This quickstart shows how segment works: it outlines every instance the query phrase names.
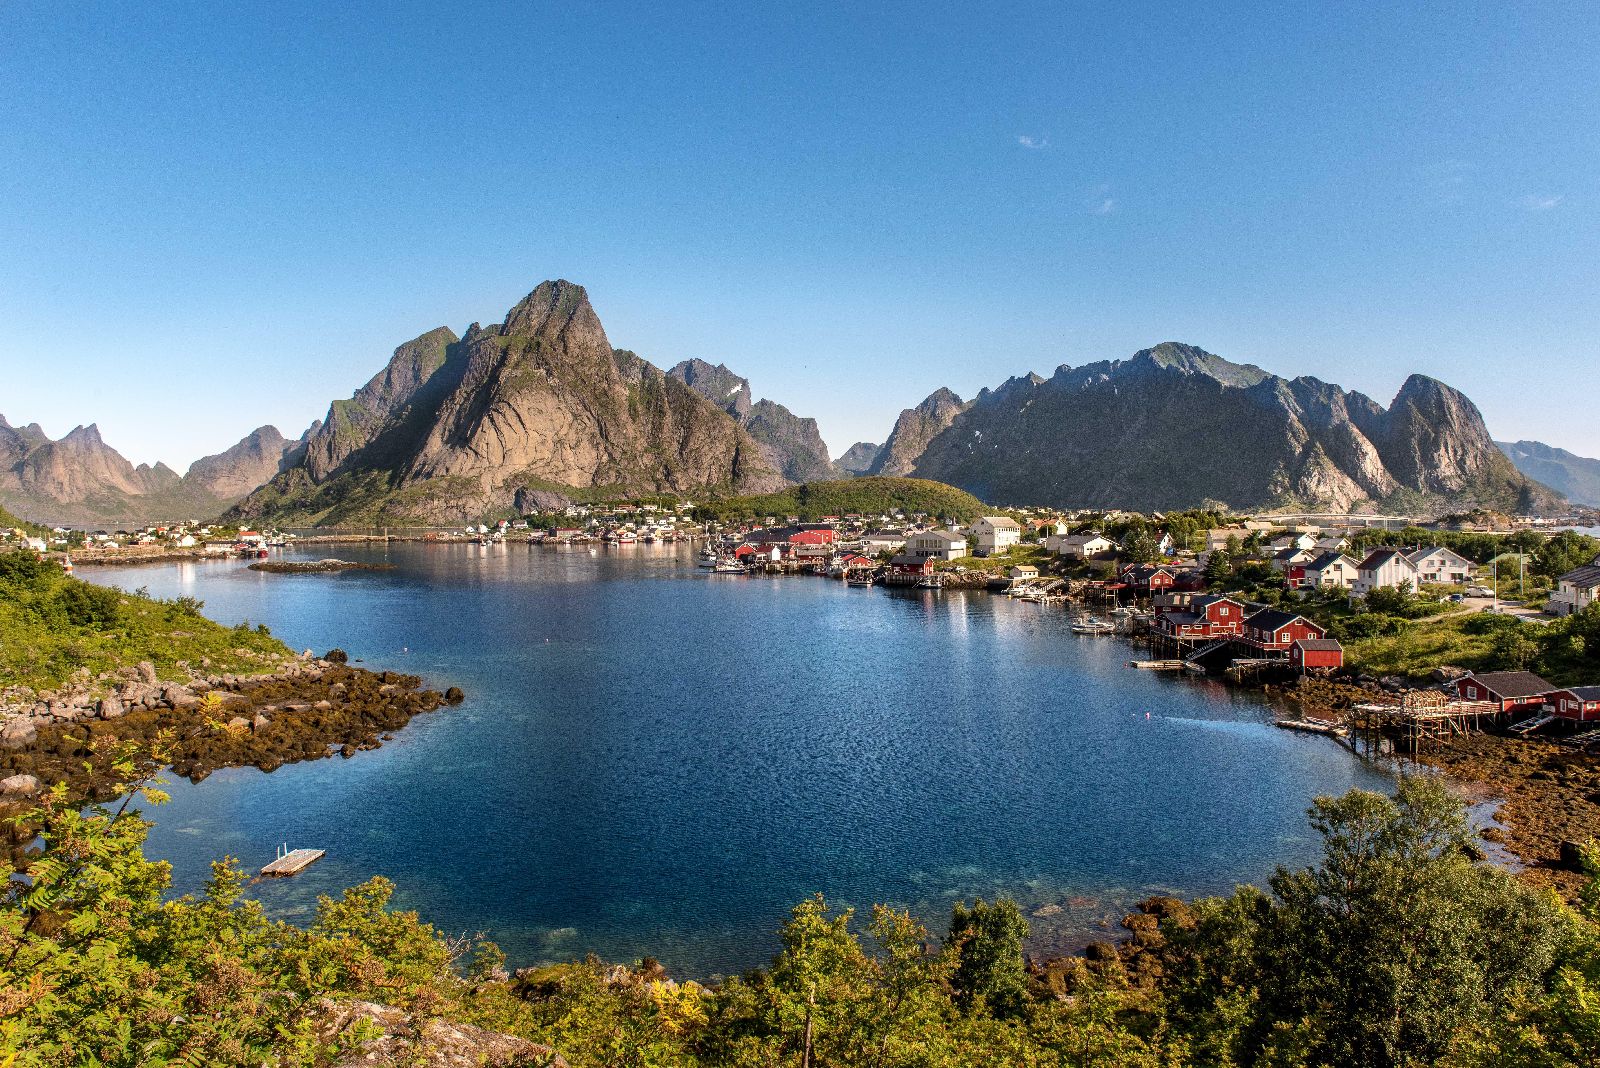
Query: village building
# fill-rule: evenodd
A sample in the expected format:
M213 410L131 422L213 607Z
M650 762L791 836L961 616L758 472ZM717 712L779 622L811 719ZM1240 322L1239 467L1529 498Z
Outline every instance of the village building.
M1580 611L1600 600L1600 556L1593 563L1575 569L1560 576L1557 580L1557 585L1546 605L1545 611L1558 616L1566 616Z
M1553 707L1555 714L1561 718L1581 722L1600 721L1600 685L1563 688L1555 691L1548 695L1548 701Z
M932 557L923 557L908 553L901 553L891 558L885 569L884 582L889 585L913 585L917 580L934 572L934 562Z
M1418 570L1400 549L1385 548L1373 551L1358 566L1356 579L1351 588L1354 595L1363 596L1375 589L1388 587L1416 589L1418 581Z
M1459 698L1469 701L1480 701L1492 703L1502 712L1522 712L1540 709L1547 703L1547 696L1556 688L1540 677L1527 671L1506 671L1466 675L1454 681L1450 686Z
M1420 582L1435 584L1466 585L1470 580L1475 569L1472 562L1449 548L1441 546L1430 546L1407 554L1407 559L1417 571Z
M1100 557L1113 552L1117 546L1114 542L1099 534L1055 536L1046 539L1046 548L1059 555L1077 559L1087 559Z
M906 546L908 538L905 531L893 528L886 528L864 534L859 540L861 550L871 555L876 555L883 552L898 552Z
M948 561L967 556L967 543L964 537L948 531L927 531L909 536L905 546L905 554L918 559L933 561Z
M1350 589L1358 578L1359 565L1341 552L1329 551L1301 566L1299 586L1303 588L1327 588Z
M1229 526L1210 529L1206 535L1206 550L1212 550L1225 549L1230 538L1236 539L1241 543L1249 537L1252 531L1244 526Z
M1246 610L1242 603L1221 595L1206 595L1192 598L1183 610L1162 612L1156 616L1155 627L1158 633L1175 640L1184 641L1215 639L1237 636L1243 624Z
M1015 565L1006 571L1007 577L1014 581L1029 581L1038 578L1040 573L1038 567L1031 565Z
M978 550L987 553L999 553L1019 543L1021 538L1021 528L1017 521L1009 517L1001 516L986 516L980 518L971 525L970 532L976 540Z
M1297 613L1276 609L1265 609L1250 616L1244 620L1240 636L1243 641L1264 652L1287 653L1297 641L1325 638L1326 629Z
M1300 672L1340 669L1343 665L1344 657L1342 645L1338 640L1324 638L1307 638L1296 640L1290 648L1289 654L1291 665Z
M1155 594L1172 588L1177 581L1173 570L1163 566L1146 564L1144 565L1130 565L1123 569L1121 579L1129 587L1140 593Z
M1287 575L1293 570L1315 559L1315 554L1307 547L1297 544L1291 544L1280 549L1273 557L1271 563L1272 568Z

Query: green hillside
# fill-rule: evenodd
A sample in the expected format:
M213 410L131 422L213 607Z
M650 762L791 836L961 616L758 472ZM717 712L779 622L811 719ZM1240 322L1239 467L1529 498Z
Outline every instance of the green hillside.
M803 520L816 520L824 516L849 514L874 515L899 511L966 520L984 513L986 506L976 497L952 486L924 479L892 477L863 477L851 479L807 483L769 494L729 498L708 504L707 510L720 519L794 515Z

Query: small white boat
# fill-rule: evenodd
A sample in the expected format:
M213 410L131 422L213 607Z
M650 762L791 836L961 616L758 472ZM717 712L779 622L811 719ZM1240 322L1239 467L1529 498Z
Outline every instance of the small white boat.
M1112 623L1093 617L1088 617L1072 624L1071 628L1074 633L1083 634L1108 634L1114 632L1115 627Z
M936 575L920 577L916 583L916 587L920 589L942 589L942 579Z
M720 574L746 574L746 568L740 563L736 561L727 560L717 561L713 569L713 573Z

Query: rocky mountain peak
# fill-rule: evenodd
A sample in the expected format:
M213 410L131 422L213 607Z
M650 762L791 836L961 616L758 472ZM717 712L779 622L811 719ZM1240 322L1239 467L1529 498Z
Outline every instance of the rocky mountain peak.
M738 375L723 364L713 365L696 357L680 362L666 373L680 380L742 422L750 415L753 395L748 380Z
M544 281L508 312L500 329L503 336L534 335L549 333L560 334L575 326L581 329L603 331L583 287L564 280Z

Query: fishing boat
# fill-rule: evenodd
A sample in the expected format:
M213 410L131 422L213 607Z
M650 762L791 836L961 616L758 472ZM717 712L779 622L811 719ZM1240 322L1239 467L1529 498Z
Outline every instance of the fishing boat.
M927 575L918 579L916 583L916 588L923 589L942 589L942 579L937 575Z
M846 573L846 585L852 587L870 587L875 584L876 578L874 572L853 570Z
M1095 635L1112 633L1115 629L1114 624L1092 616L1073 623L1071 628L1074 633Z
M715 574L746 574L746 568L740 563L734 560L719 560L712 569Z

